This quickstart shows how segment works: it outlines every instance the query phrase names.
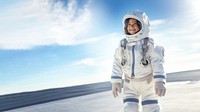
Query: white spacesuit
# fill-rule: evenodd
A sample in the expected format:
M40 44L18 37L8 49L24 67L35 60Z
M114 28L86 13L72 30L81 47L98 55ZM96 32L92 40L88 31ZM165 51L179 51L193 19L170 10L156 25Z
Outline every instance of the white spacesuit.
M122 81L122 77L124 77L123 93L124 93L123 99L124 105L124 112L138 112L139 106L140 101L143 108L142 107L143 112L161 112L160 107L158 101L158 96L164 96L166 91L165 85L166 81L165 82L166 77L163 66L164 62L164 48L161 46L154 46L154 42L152 38L149 37L149 25L150 27L149 21L147 15L143 12L137 10L127 13L123 18L122 23L123 21L124 27L127 23L127 19L132 18L138 20L138 24L141 28L140 31L135 34L130 35L125 32L126 38L122 39L118 48L116 49L114 57L115 57L113 65L112 75L111 76L112 90L114 97L118 96L118 92L121 92Z

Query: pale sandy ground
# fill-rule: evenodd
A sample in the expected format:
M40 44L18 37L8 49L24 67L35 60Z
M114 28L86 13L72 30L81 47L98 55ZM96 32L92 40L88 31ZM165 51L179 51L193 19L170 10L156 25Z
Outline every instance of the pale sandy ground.
M77 97L50 102L26 107L12 110L5 112L122 112L122 95L121 95L117 98L113 98L111 94L111 91L106 91L108 92L104 92L93 94ZM160 102L163 108L163 112L200 112L200 82L175 82L171 83L168 83L167 86L168 89L166 97L162 98L160 98Z

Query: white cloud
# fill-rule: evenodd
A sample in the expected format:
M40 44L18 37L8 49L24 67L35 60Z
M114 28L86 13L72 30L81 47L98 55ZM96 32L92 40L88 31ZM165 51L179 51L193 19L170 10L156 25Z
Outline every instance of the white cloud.
M159 28L159 25L155 26L158 29L152 29L151 35L155 40L155 42L164 46L166 53L165 51L166 57L165 55L166 63L166 72L172 72L190 70L195 69L199 69L199 59L200 53L198 49L199 48L200 34L198 31L200 27L200 17L197 10L199 6L192 5L192 6L188 4L188 10L185 10L184 13L181 13L177 15L173 18L171 18L165 21L164 28L163 27ZM189 2L193 4L193 1L187 1Z
M152 20L150 24L152 26L150 27L155 27L161 25L161 24L165 24L166 22L166 20L159 19L157 20Z
M79 60L78 61L73 64L75 65L89 65L90 66L95 65L94 59L90 58L87 58Z
M78 1L74 0L69 0L67 6L63 6L61 2L52 3L47 0L34 0L30 1L25 1L21 3L16 4L11 7L6 7L0 15L1 16L0 21L1 26L0 27L0 49L29 49L36 46L50 45L52 44L67 45L71 45L83 43L87 42L92 40L79 35L84 35L89 30L90 26L91 17L91 13L89 9L89 2L84 5L84 7L78 7Z
M95 41L86 45L85 47L85 51L87 51L87 53L92 54L91 56L83 59L78 60L71 65L72 66L75 68L77 68L87 66L87 70L86 70L87 76L85 78L83 74L86 73L82 71L79 71L82 75L78 77L82 80L78 80L77 84L80 83L84 84L89 83L105 81L109 81L112 72L112 68L114 57L114 53L119 43L119 41L124 37L121 35L116 33L112 33L112 34L105 35L95 38L98 38L98 41ZM90 72L93 71L94 70L95 72ZM87 72L89 71L90 71L88 74ZM77 74L79 74L78 72Z
M101 57L98 57L94 58L86 58L78 60L74 63L73 64L73 65L78 66L85 66L83 65L90 66L98 66L100 68L104 68L106 66L112 66L112 64L113 60L110 58L101 58L103 57L99 58Z

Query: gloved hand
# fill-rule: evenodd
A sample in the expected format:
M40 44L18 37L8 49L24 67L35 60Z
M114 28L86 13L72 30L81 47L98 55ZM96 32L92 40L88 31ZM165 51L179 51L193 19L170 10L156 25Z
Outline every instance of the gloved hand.
M112 92L114 97L117 97L119 92L120 94L121 92L122 84L120 83L116 83L112 84Z
M160 97L165 95L166 92L166 88L164 83L162 82L156 82L155 85L155 89L156 95L160 96Z

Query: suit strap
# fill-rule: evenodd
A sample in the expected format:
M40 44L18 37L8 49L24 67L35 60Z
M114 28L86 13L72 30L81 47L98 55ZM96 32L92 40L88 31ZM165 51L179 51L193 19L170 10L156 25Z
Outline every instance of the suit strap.
M148 63L147 59L146 58L146 54L148 50L148 45L147 44L149 40L149 38L147 37L143 39L145 40L144 41L142 47L142 54L143 58L142 61L143 65L147 65Z
M125 49L126 49L126 46L128 42L125 37L124 40L123 38L120 42L122 48Z

